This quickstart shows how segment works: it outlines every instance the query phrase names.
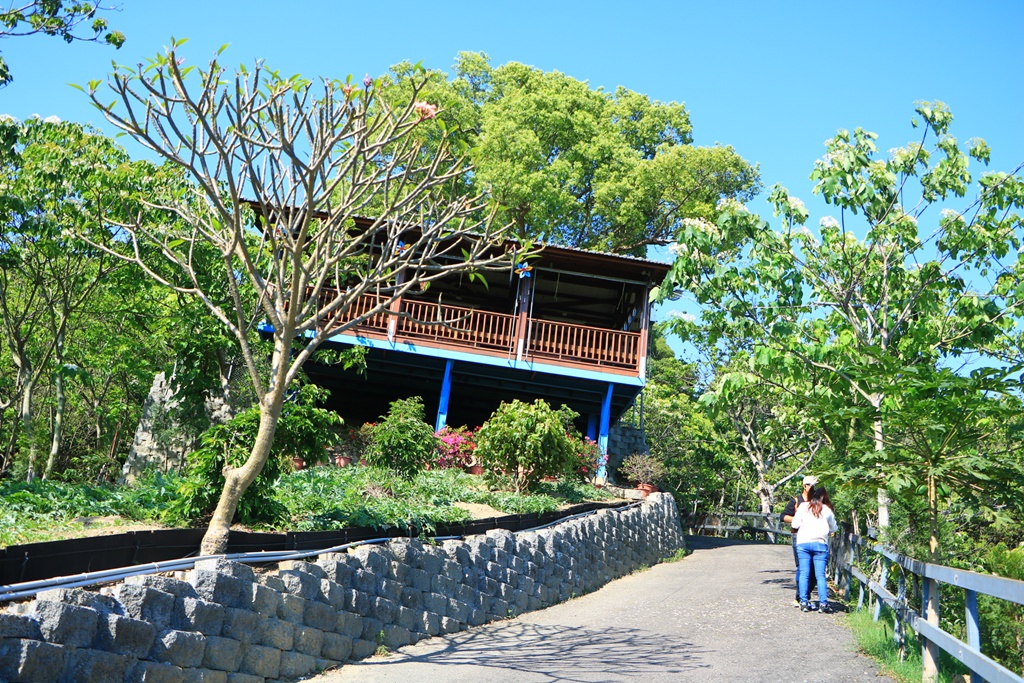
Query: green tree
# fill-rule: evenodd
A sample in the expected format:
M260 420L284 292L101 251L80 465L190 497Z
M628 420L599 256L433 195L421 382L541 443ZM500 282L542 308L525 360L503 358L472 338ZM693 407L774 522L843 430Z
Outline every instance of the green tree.
M717 203L723 198L749 199L761 190L757 167L747 163L730 146L693 147L689 115L684 106L675 102L664 103L619 86L612 94L556 71L548 72L514 62L493 68L483 53L459 53L452 80L438 72L430 72L420 96L437 106L449 129L470 145L475 171L467 180L479 192L486 192L499 209L501 218L514 224L518 234L560 244L642 255L648 246L668 243L683 218L698 216L714 220L718 214ZM395 97L408 97L413 66L405 62L394 67L388 80L396 84Z
M119 245L131 244L131 258L150 278L184 295L196 297L236 341L259 403L259 428L245 464L225 466L223 491L201 547L204 554L223 552L240 498L266 464L288 388L323 341L385 310L394 299L441 276L509 263L500 245L504 233L487 219L473 220L480 204L475 196L452 196L452 188L467 171L466 161L413 86L409 99L396 106L377 96L381 84L367 77L360 86L346 80L311 81L297 76L286 78L262 65L229 75L216 56L204 69L183 66L176 40L170 49L135 71L118 67L107 80L115 101L100 93L100 81L89 84L90 96L109 121L181 171L193 186L152 200L154 204L180 218L180 223L121 220L106 241L92 243L112 255L125 256ZM272 341L269 373L260 373L254 341L257 327L265 322ZM424 126L438 126L440 141L428 153L413 132ZM391 201L373 207L377 217L363 224L356 221L381 193ZM205 258L210 251L217 257L218 280L207 280ZM349 309L365 295L376 297L373 306L357 315Z
M935 206L965 196L971 187L970 158L987 163L990 151L984 141L972 140L965 151L949 133L952 116L942 103L922 103L916 108L923 124L921 139L878 159L874 133L842 130L827 143L827 155L814 166L815 191L840 210L839 218L823 217L818 235L802 226L809 215L801 202L776 185L769 198L783 224L776 230L741 206L735 206L716 221L687 220L677 235L676 263L657 296L664 299L676 288L690 290L704 307L699 334L713 344L727 337L752 339L749 370L756 374L789 372L791 384L821 387L806 399L823 405L822 412L840 406L867 405L872 418L848 421L857 438L867 439L879 455L871 479L879 486L878 525L888 524L883 401L900 390L900 379L915 368L933 368L942 360L985 349L1012 329L1023 302L1020 207L1024 204L1024 183L1017 174L987 173L978 178L979 195L959 210ZM685 338L694 334L698 328L676 327ZM933 228L922 233L917 223L931 219Z
M97 3L55 0L34 0L30 2L13 3L6 11L0 13L0 38L41 34L59 37L69 43L76 41L104 43L119 49L125 41L125 36L119 31L109 29L107 20L97 15L98 12L112 10ZM5 61L0 56L0 87L10 84L13 77ZM87 24L89 28L80 33L78 29Z
M77 124L34 118L22 124L10 118L0 121L0 135L3 139L0 184L0 212L6 228L0 238L0 324L5 332L6 346L17 375L15 383L28 478L50 475L61 443L66 402L65 382L79 370L67 359L69 341L85 318L85 311L97 290L122 264L74 236L75 232L85 236L96 230L105 193L115 181L122 190L124 179L141 180L139 167L130 165L124 151L103 135ZM33 404L40 382L51 376L56 397L49 453L45 467L40 468L37 456L40 441L36 438Z

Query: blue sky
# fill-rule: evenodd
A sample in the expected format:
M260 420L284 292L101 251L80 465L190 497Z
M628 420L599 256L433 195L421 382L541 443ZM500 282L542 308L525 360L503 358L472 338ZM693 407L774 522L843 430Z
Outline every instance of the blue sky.
M65 85L105 77L112 60L132 65L162 50L172 37L191 39L183 52L191 63L205 63L222 44L230 42L226 62L250 64L259 59L284 72L311 76L380 75L393 63L410 59L447 72L459 51L486 51L494 65L514 61L561 72L612 91L618 84L660 100L685 102L691 114L696 144L731 143L744 158L759 163L766 187L779 181L807 203L813 226L828 208L812 196L808 173L824 151L823 142L838 129L860 127L877 132L882 151L917 138L909 123L917 100L943 100L957 117L952 131L960 140L981 136L994 148L990 169L1010 171L1024 161L1024 58L1019 35L1024 23L1024 0L999 0L907 2L643 2L410 2L366 3L296 0L289 2L209 0L123 0L120 11L108 13L111 25L127 34L122 50L43 37L6 39L0 45L16 80L0 92L0 111L23 119L33 114L91 123L112 133L81 93ZM751 202L751 210L767 212L763 195Z

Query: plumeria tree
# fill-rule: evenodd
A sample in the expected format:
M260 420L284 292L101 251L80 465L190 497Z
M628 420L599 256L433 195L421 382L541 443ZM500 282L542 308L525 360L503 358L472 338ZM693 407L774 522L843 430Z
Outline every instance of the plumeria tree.
M676 261L657 297L664 298L678 288L690 291L704 307L700 326L675 325L682 337L697 335L713 344L724 338L751 338L747 370L758 375L788 373L782 384L820 387L806 399L835 406L866 405L871 419L851 419L848 427L871 444L875 457L870 479L879 486L878 525L888 525L889 457L896 454L885 449L883 401L900 391L901 378L918 368L930 368L966 353L983 352L1013 330L1024 300L1024 259L1019 254L1024 228L1019 210L1024 206L1024 182L1018 173L987 173L976 179L969 170L971 160L987 164L991 150L982 140L971 140L964 148L949 132L953 117L942 103L920 103L917 107L921 138L880 158L873 132L839 130L812 174L818 192L839 214L821 218L819 231L806 229L807 208L778 185L768 197L781 224L777 229L736 203L716 223L689 219L677 235ZM966 200L975 179L978 195Z
M500 243L505 231L494 226L478 197L451 193L467 171L465 149L451 142L432 102L422 96L422 75L399 103L379 96L380 81L287 78L261 64L230 74L216 57L203 69L185 65L180 41L173 41L169 50L135 69L117 67L105 83L89 83L89 96L109 121L183 173L190 183L178 192L152 198L151 205L175 216L176 221L115 220L107 241L94 243L107 253L134 261L153 281L197 299L236 341L258 398L260 425L248 459L240 467L224 466L224 487L202 544L204 554L224 551L239 498L266 464L287 392L304 364L325 340L387 310L396 297L450 274L509 264ZM254 333L259 325L271 341L269 372L260 372ZM417 131L434 126L434 144L427 146ZM215 280L204 277L210 257L219 275Z

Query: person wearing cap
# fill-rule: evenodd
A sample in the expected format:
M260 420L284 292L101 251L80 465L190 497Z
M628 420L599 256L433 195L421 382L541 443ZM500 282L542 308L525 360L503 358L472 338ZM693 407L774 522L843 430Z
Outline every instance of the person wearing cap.
M780 517L782 523L791 525L798 507L802 503L810 501L810 493L819 482L818 478L813 475L806 475L802 481L802 489L801 493L791 498ZM799 588L800 582L800 570L797 549L797 532L791 528L792 551L794 560L796 592L793 604L797 607L801 605ZM816 588L816 578L812 573L809 577L810 582L809 589Z

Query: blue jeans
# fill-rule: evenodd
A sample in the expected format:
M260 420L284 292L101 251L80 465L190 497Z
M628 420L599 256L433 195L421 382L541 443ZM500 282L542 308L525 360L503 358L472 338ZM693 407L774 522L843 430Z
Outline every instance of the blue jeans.
M828 590L826 576L826 567L828 556L828 545L818 542L796 545L798 561L798 578L799 598L802 603L809 602L809 587L812 565L817 584L819 604L824 605L828 604Z

